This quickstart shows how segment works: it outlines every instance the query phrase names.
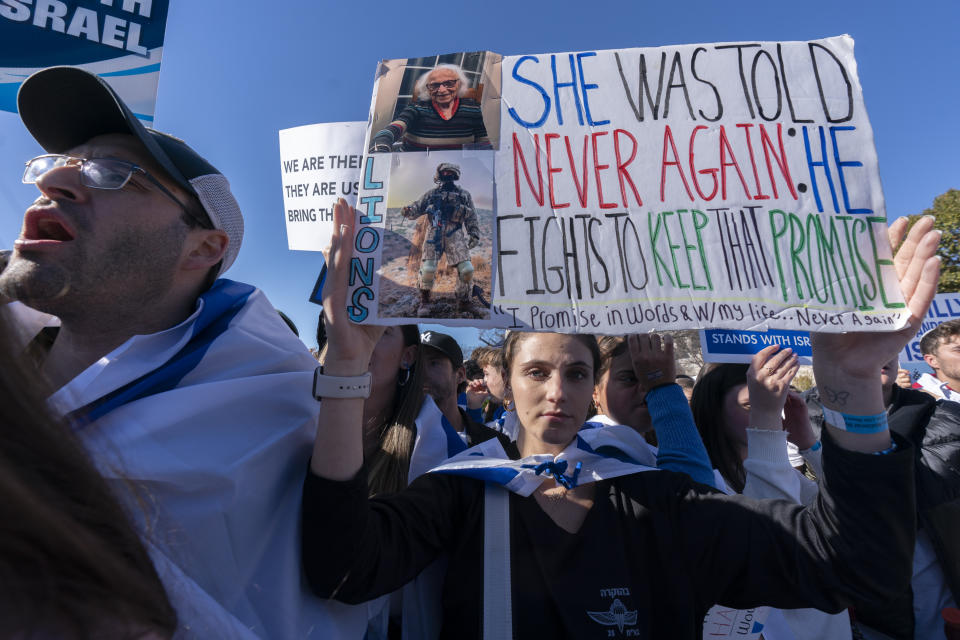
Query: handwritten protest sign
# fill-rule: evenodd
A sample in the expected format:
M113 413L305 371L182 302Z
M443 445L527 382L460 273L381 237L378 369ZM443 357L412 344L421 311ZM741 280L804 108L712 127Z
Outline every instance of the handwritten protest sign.
M752 42L515 56L502 58L497 149L488 153L468 144L457 152L461 159L493 154L495 194L491 228L491 319L504 327L573 332L617 333L664 329L699 328L821 330L896 329L906 320L886 237L886 218L871 129L861 94L851 38L844 36L809 42ZM411 257L404 280L398 265L381 259L392 191L400 187L392 172L398 163L421 161L422 176L440 170L398 146L430 145L429 133L413 128L410 104L381 131L369 131L360 196L360 222L349 312L356 321L399 322L418 316L441 320L456 318L433 305L429 285L444 268L459 278L450 262L432 272ZM421 295L421 304L382 304L384 282L396 282ZM429 96L416 107L431 118L437 102ZM385 70L374 92L374 106L388 74ZM439 70L430 84L445 92ZM464 125L446 137L471 133L469 125ZM439 227L417 229L427 235Z
M329 245L332 234L333 205L341 196L355 206L359 183L364 134L366 126L364 122L316 124L280 130L279 137L284 209L289 249L296 250L321 251Z
M44 2L21 1L0 3L0 99L0 110L16 112L16 95L22 81L32 73L46 67L61 65L79 66L106 79L140 120L149 125L153 121L169 0L119 0L115 2L100 0L48 0Z
M812 351L808 332L784 330L770 330L765 332L741 330L715 329L700 330L700 341L703 360L710 363L750 363L752 356L764 348L776 344L783 348L791 348L798 357L800 364L811 365Z

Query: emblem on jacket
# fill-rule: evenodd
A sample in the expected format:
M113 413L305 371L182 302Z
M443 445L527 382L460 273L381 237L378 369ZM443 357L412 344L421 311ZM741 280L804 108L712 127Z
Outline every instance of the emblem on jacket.
M637 611L628 611L625 606L619 598L615 598L608 611L596 612L586 611L587 615L594 621L605 626L617 626L618 630L622 633L625 626L632 626L637 624Z

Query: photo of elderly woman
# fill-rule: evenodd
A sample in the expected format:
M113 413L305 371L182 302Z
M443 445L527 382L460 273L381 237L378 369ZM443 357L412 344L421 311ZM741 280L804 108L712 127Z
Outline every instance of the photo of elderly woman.
M379 68L374 109L368 136L368 151L372 153L497 148L499 127L499 67L501 56L488 52L469 52L417 58L382 61Z

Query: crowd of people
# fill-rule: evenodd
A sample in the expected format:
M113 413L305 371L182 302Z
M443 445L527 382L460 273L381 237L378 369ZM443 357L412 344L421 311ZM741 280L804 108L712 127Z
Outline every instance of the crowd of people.
M681 373L670 334L603 336L515 331L467 356L452 336L407 325L386 327L351 323L345 311L356 214L343 200L336 205L317 349L313 355L257 288L222 277L241 249L244 221L225 177L178 138L145 128L107 83L83 70L59 66L27 78L17 99L22 121L47 153L27 162L24 179L40 191L0 272L0 372L4 394L0 475L6 516L0 519L0 630L2 637L125 638L701 638L710 616L748 612L765 640L831 638L945 638L960 592L960 323L947 321L920 343L934 375L897 384L897 355L916 332L938 287L938 235L930 218L890 225L894 264L911 318L902 331L811 335L816 387L802 395L790 387L800 365L792 350L769 346L746 364L709 365L694 376ZM459 83L441 68L423 87L440 108L449 107Z

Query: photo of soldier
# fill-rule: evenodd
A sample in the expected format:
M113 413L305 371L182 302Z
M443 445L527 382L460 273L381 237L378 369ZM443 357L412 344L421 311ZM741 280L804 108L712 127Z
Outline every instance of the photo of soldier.
M456 184L460 177L460 167L452 163L440 163L433 180L438 186L425 194L417 201L403 208L401 212L404 218L415 220L421 216L426 216L426 237L421 250L419 275L420 303L417 313L418 317L431 317L432 307L430 300L438 263L442 255L446 254L448 265L455 265L458 273L456 292L458 311L473 312L471 297L474 269L468 252L479 244L479 231L476 213L471 194Z
M466 158L459 150L426 154L405 154L399 167L391 173L387 212L384 231L379 303L380 317L475 319L489 318L491 281L490 260L492 256L492 169L488 163L475 157Z

